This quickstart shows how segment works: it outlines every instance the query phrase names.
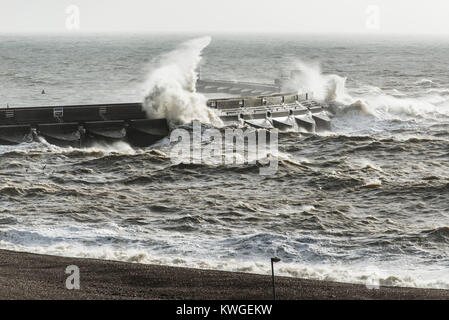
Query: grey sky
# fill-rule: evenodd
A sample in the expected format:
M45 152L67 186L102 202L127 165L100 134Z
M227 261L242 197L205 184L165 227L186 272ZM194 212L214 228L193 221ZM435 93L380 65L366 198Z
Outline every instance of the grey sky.
M324 33L328 32L375 33L449 34L449 0L288 0L73 0L0 0L0 33L31 32L67 32L66 23L67 16L66 9L72 3L80 8L80 32L203 32L302 32L306 33L315 32Z

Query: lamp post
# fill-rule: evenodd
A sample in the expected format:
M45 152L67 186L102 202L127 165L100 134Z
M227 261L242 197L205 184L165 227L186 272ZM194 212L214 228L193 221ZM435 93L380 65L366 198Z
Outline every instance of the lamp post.
M273 300L276 300L275 286L274 269L274 263L276 263L280 261L280 258L274 257L275 258L271 258L271 262L272 276L272 282L273 296Z

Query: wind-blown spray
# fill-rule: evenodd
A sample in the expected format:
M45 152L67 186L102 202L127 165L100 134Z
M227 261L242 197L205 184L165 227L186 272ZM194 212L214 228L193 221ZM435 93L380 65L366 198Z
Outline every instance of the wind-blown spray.
M299 93L307 91L313 92L314 98L320 101L329 103L330 110L337 115L341 115L354 112L373 116L381 120L396 119L415 119L419 117L435 120L443 119L447 119L449 116L447 105L441 106L441 96L430 94L420 97L398 97L384 91L380 88L369 86L365 93L355 95L351 95L346 88L346 78L335 74L323 74L319 63L306 62L297 59L294 63L295 70L301 71L295 74L287 85L287 90L298 90ZM435 86L432 80L424 79L417 84L427 86Z
M335 101L344 103L353 102L351 97L346 92L345 86L346 78L333 74L323 74L319 63L306 63L300 60L295 60L295 70L300 72L295 73L288 85L289 87L294 88L302 92L306 91L313 92L315 99L326 102Z
M194 119L203 123L219 126L222 122L206 104L207 100L205 96L196 91L197 74L196 69L201 60L201 54L203 49L209 45L211 37L204 37L191 40L183 43L176 49L160 57L154 62L146 83L147 93L144 100L144 108L147 114L148 118L166 118L170 126L174 126L191 123Z

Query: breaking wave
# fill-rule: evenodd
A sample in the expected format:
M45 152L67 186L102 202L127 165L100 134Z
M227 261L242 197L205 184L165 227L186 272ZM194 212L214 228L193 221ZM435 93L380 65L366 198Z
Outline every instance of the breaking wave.
M436 84L430 79L422 79L415 83L417 94L411 95L402 94L396 89L387 91L374 86L364 86L360 88L352 89L346 87L346 78L335 74L323 74L319 63L313 62L305 62L298 60L295 64L295 70L299 70L288 85L295 88L300 92L308 91L313 92L314 98L323 102L329 103L333 112L337 115L343 115L356 113L373 116L378 119L383 120L411 120L409 119L440 121L449 119L449 100L446 94L449 89L445 88L435 88ZM431 86L432 90L428 89Z
M150 148L133 149L125 142L81 148L59 148L43 141L15 146L0 146L0 248L38 253L260 273L270 274L270 257L277 256L283 260L277 267L279 274L296 277L363 283L374 278L382 285L428 287L449 289L447 205L449 192L449 146L448 115L449 85L444 85L443 67L433 74L425 63L419 65L423 72L402 66L398 75L389 72L396 62L385 53L385 60L379 60L385 70L350 63L357 80L323 72L318 64L301 63L295 90L313 90L316 98L330 104L336 115L332 121L332 132L313 134L279 132L279 151L272 154L237 154L235 165L212 162L210 157L199 163L172 163L170 157L172 145L167 138ZM188 131L193 118L207 124L212 121L203 96L195 91L196 67L210 38L191 40L153 61L146 88L145 104L149 117L167 117L174 124L185 124ZM249 46L243 42L234 55L230 54L234 47L227 45L209 57L210 74L236 79L257 70L241 68L241 76L232 74ZM129 51L112 50L118 57L95 55L102 47L89 51L85 50L103 70L117 70L141 61L140 53L129 60L124 58ZM270 56L273 47L263 43L250 58L254 65L268 65L258 71L276 70L280 56ZM274 176L259 176L261 161L273 155L278 156L279 168ZM125 102L128 98L123 81L117 86L107 83L107 98ZM77 81L77 86L86 90L84 98L105 98L97 86L89 93L90 81ZM394 78L393 84L373 86L373 74ZM36 96L28 95L28 85L16 94L23 101L35 104ZM352 54L328 66L336 71L342 63L349 63ZM283 46L285 53L295 54L296 47ZM247 163L236 163L241 155L249 157ZM60 80L60 95L69 85ZM158 50L164 47L161 43L150 41ZM141 77L132 73L133 86ZM121 59L122 65L107 65ZM104 72L99 83L109 76ZM401 85L405 73L407 84ZM60 79L68 78L63 72ZM420 121L425 125L416 128Z
M151 70L146 83L147 93L144 99L144 108L149 118L166 118L171 126L186 124L196 120L207 124L220 125L221 121L206 104L207 99L203 94L196 92L196 83L198 76L196 70L201 60L201 54L203 49L209 45L211 37L204 37L185 42L176 49L161 56L152 63Z
M128 243L135 240L126 233L119 238L114 238L119 231L115 225L109 225L97 229L93 235L91 231L84 230L78 226L73 228L57 229L57 239L52 235L50 230L35 231L13 229L3 233L0 242L1 247L10 250L70 257L87 258L181 267L186 267L209 270L219 270L270 275L269 263L262 259L249 260L229 257L225 259L218 259L205 256L204 249L194 257L188 255L166 254L157 250L151 251L142 248L129 246ZM333 265L283 262L277 271L279 275L298 278L362 284L368 285L373 284L384 286L410 287L444 289L449 289L447 277L435 272L422 272L421 270L403 271L399 268L392 270L385 266L360 264L356 263L347 265ZM166 245L167 239L151 239L157 245L162 246ZM88 239L80 241L76 238L87 235ZM102 246L94 246L89 243L101 242ZM75 232L76 236L67 238L67 234ZM186 246L194 248L195 244Z
M288 87L292 87L298 89L299 92L312 92L315 99L326 102L337 101L344 103L352 103L353 99L346 91L345 85L346 81L346 78L333 74L323 74L319 63L315 62L311 62L307 63L298 59L294 65L295 70L300 71L293 74L293 76L288 84Z

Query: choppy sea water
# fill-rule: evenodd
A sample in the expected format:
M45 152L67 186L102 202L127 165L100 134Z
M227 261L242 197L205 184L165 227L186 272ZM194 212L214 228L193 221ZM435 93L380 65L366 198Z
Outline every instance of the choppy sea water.
M203 50L201 77L267 82L292 69L301 68L304 72L301 86L316 91L318 98L329 99L339 107L330 132L313 135L295 132L279 133L279 169L274 176L260 176L258 165L174 164L169 157L172 145L166 142L144 149L132 149L126 142L83 149L61 148L43 142L16 146L0 146L0 248L40 253L262 273L270 272L269 258L279 255L278 273L289 276L363 283L373 277L388 285L449 288L449 39L425 39L337 38L294 36L231 36L219 35ZM0 104L13 106L142 101L145 93L146 80L154 58L175 48L190 36L138 36L61 37L57 36L0 36ZM347 107L355 102L358 108Z

